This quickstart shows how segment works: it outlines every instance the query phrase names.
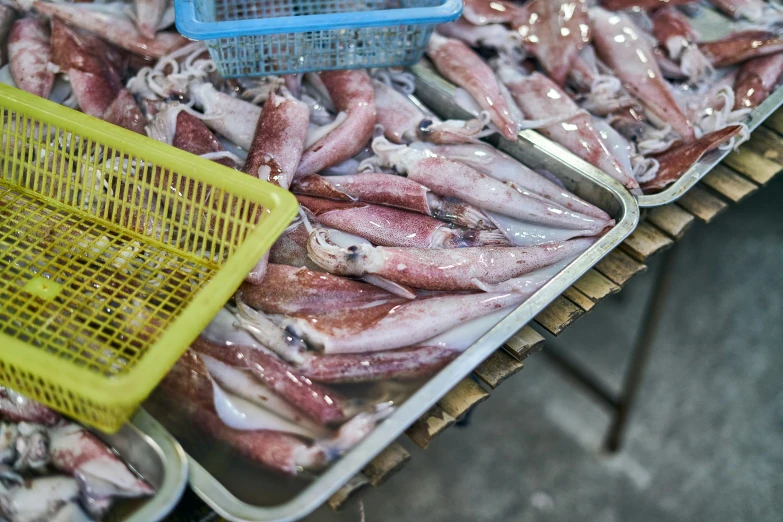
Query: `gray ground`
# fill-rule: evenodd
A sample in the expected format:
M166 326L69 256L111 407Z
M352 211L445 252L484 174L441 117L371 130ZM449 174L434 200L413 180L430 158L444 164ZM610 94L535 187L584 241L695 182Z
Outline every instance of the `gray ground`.
M696 224L684 238L675 266L674 287L632 417L625 450L613 457L599 450L609 417L607 411L561 373L543 353L530 357L523 372L504 384L476 410L467 428L448 430L425 451L414 449L412 462L386 484L363 495L367 521L658 521L783 521L783 335L783 213L783 177L778 177L770 186L732 208L710 225ZM649 270L553 342L590 366L614 387L618 386L656 263ZM354 503L338 516L322 509L307 519L313 522L358 521L358 510Z

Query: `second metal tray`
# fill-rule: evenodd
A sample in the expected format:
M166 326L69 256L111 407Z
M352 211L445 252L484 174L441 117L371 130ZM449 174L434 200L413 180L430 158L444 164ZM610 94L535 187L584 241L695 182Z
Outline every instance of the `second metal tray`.
M519 143L503 143L503 149L533 169L545 169L559 178L569 190L606 211L616 220L617 225L553 278L528 300L515 309L454 361L424 383L363 441L320 475L309 480L293 479L265 472L241 459L215 442L193 433L195 428L184 426L169 418L166 412L151 411L183 444L190 457L190 486L205 502L221 516L234 521L289 521L304 517L315 509L358 472L374 457L399 436L473 369L628 236L638 224L639 212L635 200L619 183L597 169L572 162L570 157L562 159L562 148L534 133L522 133Z
M129 500L118 502L105 519L106 522L155 522L163 519L176 505L183 493L188 477L188 462L183 449L163 427L145 411L140 409L119 431L110 435L95 431L95 434L111 447L132 468L151 484L155 490L155 495L146 499Z
M426 104L434 109L443 117L464 119L472 117L468 112L458 107L453 101L456 87L434 71L426 60L422 60L418 65L411 67L417 78L417 94ZM638 205L642 208L661 206L674 202L694 186L730 153L730 150L716 150L707 154L687 171L675 182L660 192L637 196ZM704 42L716 40L732 32L743 29L743 22L732 20L705 6L701 6L700 10L692 19L693 26L698 30ZM753 110L745 122L750 130L754 130L783 104L783 86L776 89L766 100ZM581 160L568 159L568 163L573 163L578 169L586 169L589 164ZM562 146L555 144L560 150L559 157L572 156L578 158ZM523 131L523 135L527 136L534 131Z

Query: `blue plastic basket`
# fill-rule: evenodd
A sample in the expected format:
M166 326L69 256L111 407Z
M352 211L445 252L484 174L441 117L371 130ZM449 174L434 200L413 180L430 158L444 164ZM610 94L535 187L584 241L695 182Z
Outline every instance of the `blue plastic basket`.
M326 70L410 65L419 60L435 25L457 19L462 13L462 0L175 0L176 24L179 32L188 38L205 41L212 57L223 77L258 76Z

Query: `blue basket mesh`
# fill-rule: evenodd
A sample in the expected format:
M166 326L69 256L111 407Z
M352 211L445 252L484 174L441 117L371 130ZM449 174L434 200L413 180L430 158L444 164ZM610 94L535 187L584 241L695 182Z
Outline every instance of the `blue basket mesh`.
M175 0L178 28L183 35L205 42L221 74L225 77L259 76L323 70L408 65L420 60L435 24L459 18L462 7L462 0L344 0L340 1L308 0Z

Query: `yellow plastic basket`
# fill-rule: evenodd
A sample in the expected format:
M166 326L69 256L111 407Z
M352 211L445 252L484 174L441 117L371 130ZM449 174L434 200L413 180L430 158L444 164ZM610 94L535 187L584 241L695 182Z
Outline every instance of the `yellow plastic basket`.
M115 432L150 392L241 283L243 278L283 231L297 211L296 199L283 189L5 85L0 85L0 120L3 124L0 156L0 382L88 425Z

